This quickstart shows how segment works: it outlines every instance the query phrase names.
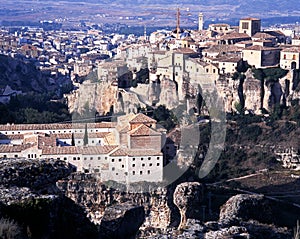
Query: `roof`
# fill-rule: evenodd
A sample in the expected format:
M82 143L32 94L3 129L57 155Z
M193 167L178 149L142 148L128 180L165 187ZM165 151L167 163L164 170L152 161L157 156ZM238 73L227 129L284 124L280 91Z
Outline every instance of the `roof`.
M14 153L21 152L26 149L33 147L33 145L31 144L27 144L23 145L0 145L0 152L3 153Z
M244 33L243 33L231 32L233 33L229 33L224 35L219 38L223 40L234 39L251 39L251 38L248 34Z
M156 123L156 120L153 119L141 113L140 113L136 115L133 119L128 122L132 124L135 123Z
M42 154L45 155L69 155L67 154L76 155L80 154L87 155L92 155L107 154L116 148L118 146L80 146L82 147L74 146L67 146L65 147L50 147L48 148L46 147L42 149Z
M282 52L286 52L289 53L287 52L296 53L300 53L300 46L298 47L291 47L283 49Z
M149 127L143 124L129 132L130 135L133 136L145 136L156 135L160 135L162 134Z
M247 17L245 18L241 18L241 20L253 20L251 21L256 20L261 20L257 18Z
M21 130L19 131L25 130L23 131L30 130L45 130L74 129L85 129L86 124L82 123L63 123L61 124L12 124L0 125L0 131L16 131ZM110 122L103 122L99 123L87 123L87 128L113 128L114 124Z
M220 57L222 58L217 58L215 59L219 62L229 62L236 63L240 61L242 59L238 57Z
M266 39L270 38L272 39L276 38L276 37L268 33L264 32L259 32L255 33L252 37L253 38Z
M254 46L250 46L243 49L243 51L246 50L261 51L265 50L268 51L276 50L280 51L281 49L282 48L270 47L266 47L258 45L252 45Z

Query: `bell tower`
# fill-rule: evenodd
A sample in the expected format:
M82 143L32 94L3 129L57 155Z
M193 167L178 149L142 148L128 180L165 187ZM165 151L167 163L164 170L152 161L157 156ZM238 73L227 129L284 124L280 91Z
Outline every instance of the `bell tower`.
M198 25L199 23L198 29L199 31L203 30L203 25L204 21L203 20L203 13L199 13L198 18Z

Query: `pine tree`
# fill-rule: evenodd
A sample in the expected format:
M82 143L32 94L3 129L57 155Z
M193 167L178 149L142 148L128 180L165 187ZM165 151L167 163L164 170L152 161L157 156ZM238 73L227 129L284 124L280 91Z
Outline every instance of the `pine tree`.
M86 145L88 144L88 135L87 124L85 124L85 131L83 140L83 144Z

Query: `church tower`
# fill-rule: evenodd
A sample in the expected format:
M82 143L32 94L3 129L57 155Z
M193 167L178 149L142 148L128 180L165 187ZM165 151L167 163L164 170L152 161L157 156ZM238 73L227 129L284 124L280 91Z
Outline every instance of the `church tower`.
M198 18L198 25L199 23L198 29L199 31L203 30L203 25L204 21L203 20L203 13L199 13Z

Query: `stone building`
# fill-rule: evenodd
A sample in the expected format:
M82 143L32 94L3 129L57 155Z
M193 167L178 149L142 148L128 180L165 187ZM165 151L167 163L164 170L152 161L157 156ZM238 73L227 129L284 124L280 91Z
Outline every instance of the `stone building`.
M281 68L290 70L293 69L299 69L300 65L300 47L290 47L283 49L280 53L280 66Z
M119 119L118 124L112 123L91 123L87 124L88 140L88 144L84 145L83 140L85 129L85 124L42 124L20 125L0 125L0 158L27 158L35 160L41 158L53 158L65 161L75 166L78 172L91 173L95 173L101 180L105 181L112 180L125 183L144 181L158 182L163 180L164 155L160 152L164 145L167 131L157 126L156 121L146 115L140 114L130 114L124 116ZM76 146L71 146L71 140L74 140ZM74 139L69 139L73 135Z
M257 18L241 18L239 24L239 33L245 33L247 34L251 37L256 33L261 31L261 20Z
M272 47L266 47L255 45L246 48L242 50L243 54L243 60L248 62L249 65L254 66L257 68L268 67L276 66L279 64L280 58L280 53L281 49L280 48Z

